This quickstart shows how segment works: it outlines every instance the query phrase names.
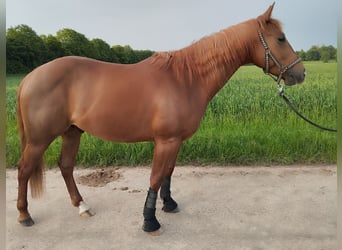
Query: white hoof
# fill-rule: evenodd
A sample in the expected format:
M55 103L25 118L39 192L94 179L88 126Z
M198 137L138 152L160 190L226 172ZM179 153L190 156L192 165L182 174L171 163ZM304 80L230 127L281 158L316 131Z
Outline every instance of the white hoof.
M90 207L83 201L81 201L79 205L79 215L82 217L90 217L94 215L96 214L90 211Z
M95 213L90 211L86 211L82 213L79 215L82 217L90 217L95 215Z

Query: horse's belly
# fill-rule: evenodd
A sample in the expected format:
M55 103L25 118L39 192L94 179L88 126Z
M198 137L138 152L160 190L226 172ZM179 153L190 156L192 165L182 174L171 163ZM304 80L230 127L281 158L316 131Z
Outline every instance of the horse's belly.
M139 130L139 131L132 129L133 130L128 129L108 128L90 127L84 126L83 124L79 125L76 123L75 125L84 131L90 134L91 135L104 140L116 142L134 142L147 141L151 141L153 140L153 136L146 131L146 132Z
M78 127L84 131L96 137L106 140L110 141L123 142L128 142L149 141L153 139L150 123L144 113L138 114L139 115L126 113L126 114L119 113L115 114L115 111L109 113L98 111L98 112L87 115L74 120L73 123Z
M94 130L90 130L92 131L85 131L88 133L93 136L107 141L118 142L135 142L152 141L153 137L147 134L141 133L141 134L134 132L136 133L128 133L125 131L121 133L118 131L111 131L110 133L106 133L102 130L100 131Z

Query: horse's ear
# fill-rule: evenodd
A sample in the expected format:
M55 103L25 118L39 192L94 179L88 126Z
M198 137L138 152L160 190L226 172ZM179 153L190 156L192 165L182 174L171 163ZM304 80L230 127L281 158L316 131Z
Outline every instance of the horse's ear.
M272 13L275 3L274 1L273 3L266 11L262 16L262 17L267 24L271 19Z

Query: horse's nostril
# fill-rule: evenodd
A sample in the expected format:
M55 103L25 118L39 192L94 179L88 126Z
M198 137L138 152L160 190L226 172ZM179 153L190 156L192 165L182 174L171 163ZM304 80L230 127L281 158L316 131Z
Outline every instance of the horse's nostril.
M305 78L306 74L306 69L305 68L303 73Z

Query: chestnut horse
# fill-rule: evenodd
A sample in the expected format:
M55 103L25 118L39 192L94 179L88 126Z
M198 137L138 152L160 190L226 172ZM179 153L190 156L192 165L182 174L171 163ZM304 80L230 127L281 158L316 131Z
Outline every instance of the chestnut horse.
M32 196L37 197L42 193L43 181L42 156L46 149L56 137L62 136L62 148L58 163L73 205L79 208L80 214L91 215L89 208L83 200L77 188L73 175L73 170L81 136L84 131L92 135L109 141L124 142L153 141L155 145L149 186L143 212L144 219L143 230L149 232L157 231L161 227L155 215L157 193L160 188L160 196L164 203L163 210L167 212L177 211L177 203L172 199L170 189L171 177L182 142L192 136L197 130L209 102L241 65L253 63L268 73L283 79L287 86L303 82L305 77L305 68L286 39L279 22L271 17L274 3L265 13L258 17L227 28L204 38L181 50L155 53L152 57L135 64L127 65L101 62L91 59L71 56L57 59L39 67L25 77L19 86L18 97L18 124L21 142L22 156L18 164L18 194L17 207L20 214L18 220L23 226L30 226L34 223L28 211L27 191L29 179Z

